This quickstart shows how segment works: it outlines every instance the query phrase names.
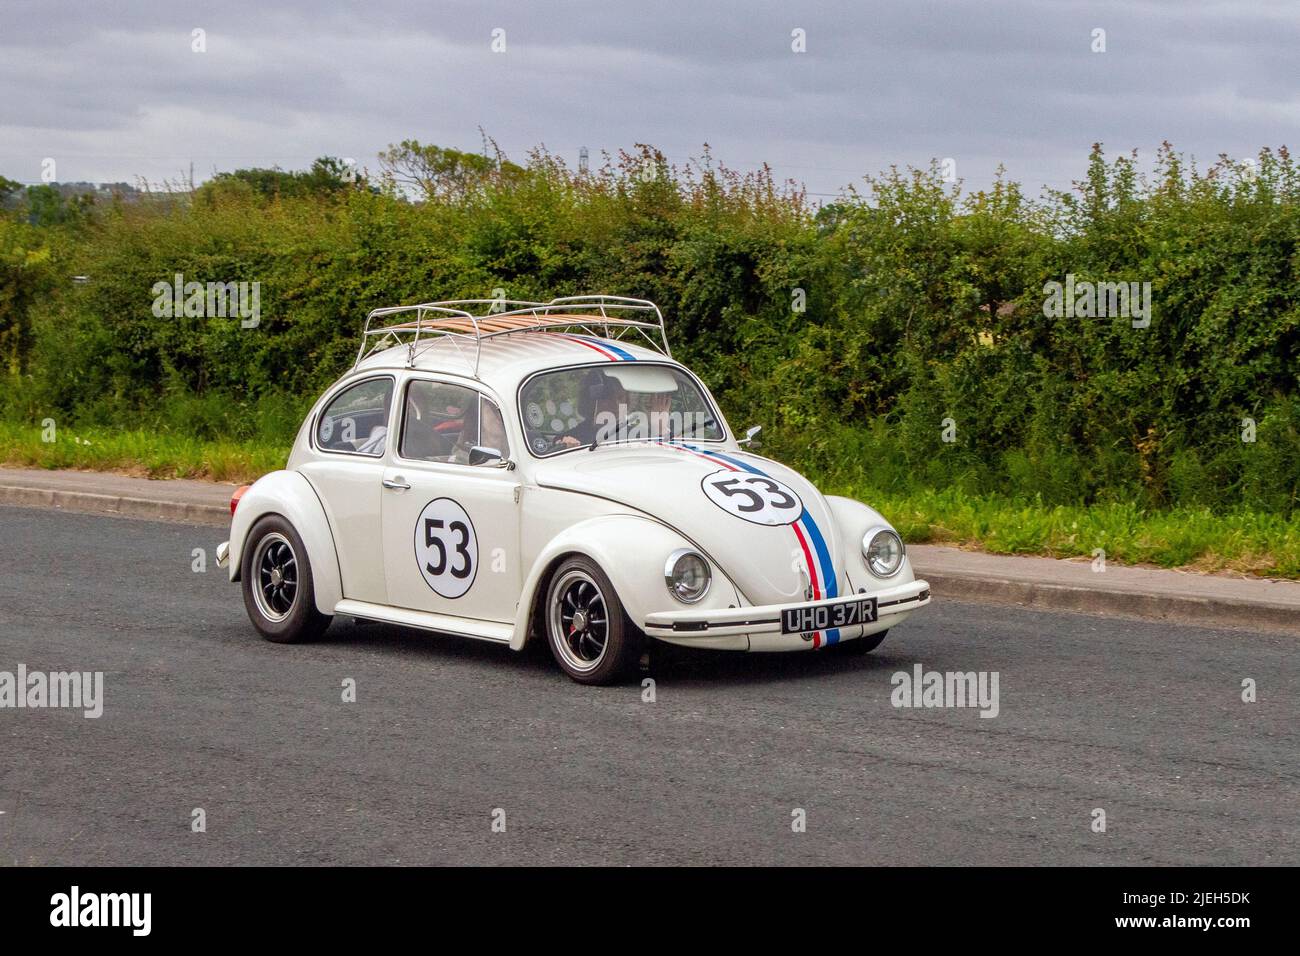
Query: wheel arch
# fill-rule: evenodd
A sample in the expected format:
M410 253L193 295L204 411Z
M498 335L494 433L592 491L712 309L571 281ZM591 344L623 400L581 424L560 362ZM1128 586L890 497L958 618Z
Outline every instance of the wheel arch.
M514 634L509 646L516 651L522 649L530 637L552 575L562 562L573 555L593 560L610 580L625 611L636 627L640 628L647 615L666 606L671 601L663 580L664 560L674 549L695 546L675 530L648 516L624 514L595 517L570 526L555 536L538 554L526 578L516 616ZM735 600L734 586L714 563L714 585L720 597Z
M521 607L526 607L522 629L517 623L515 635L511 642L511 647L516 650L522 649L535 633L544 637L544 597L557 570L568 558L581 556L590 557L583 552L575 550L568 550L556 554L548 559L538 575L527 602L521 600Z
M230 581L238 580L248 534L258 521L268 515L278 515L290 523L303 541L311 567L316 608L322 614L333 615L335 607L342 598L341 576L334 537L322 504L314 488L304 475L295 471L280 470L259 478L241 497L232 520L230 543L229 567Z

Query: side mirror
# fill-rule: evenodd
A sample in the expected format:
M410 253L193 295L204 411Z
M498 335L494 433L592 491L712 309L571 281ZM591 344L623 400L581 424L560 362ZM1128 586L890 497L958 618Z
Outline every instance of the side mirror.
M737 442L740 445L747 445L755 442L762 430L762 426L752 426L746 430L745 437Z
M474 466L486 465L491 467L506 468L512 467L513 463L504 457L501 451L495 448L480 446L473 446L470 450L468 460L469 465Z

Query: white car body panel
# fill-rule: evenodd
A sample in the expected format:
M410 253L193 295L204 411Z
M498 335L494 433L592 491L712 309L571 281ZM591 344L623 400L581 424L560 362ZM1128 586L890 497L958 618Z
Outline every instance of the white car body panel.
M605 571L633 623L654 638L682 645L737 650L803 650L849 640L894 626L929 601L929 586L915 579L908 561L885 580L871 574L860 550L865 531L890 525L870 507L849 499L824 496L796 471L742 449L720 414L721 441L624 441L537 458L527 448L516 395L528 378L539 371L609 362L573 336L523 333L483 342L477 357L478 376L455 342L426 344L409 367L410 352L402 346L368 356L323 394L301 427L285 470L262 477L244 494L232 521L228 573L238 579L243 542L258 516L277 512L292 522L308 548L319 610L523 646L532 632L533 611L548 574L565 555L585 554ZM510 467L407 461L397 454L405 388L412 379L432 379L474 387L501 407L508 437ZM313 438L319 414L343 388L382 374L394 379L386 449L380 458L318 449ZM442 579L421 572L418 525L437 499L452 499L471 520L477 544L476 571L467 591L451 598L434 589ZM856 595L875 596L881 605L877 622L814 635L783 634L771 618L783 607L838 603ZM797 496L803 507L795 521L769 525L737 517L716 503L748 485ZM712 574L710 589L698 603L686 606L670 595L663 576L668 555L681 547L696 550L707 560ZM658 363L691 373L659 352L622 341L616 350L630 361ZM718 405L701 382L699 389L716 411ZM456 548L458 540L442 537L440 548Z
M834 581L837 594L844 588L838 574L817 554L810 533L820 534L829 555L839 552L839 541L826 504L810 483L788 468L734 448L718 447L692 442L689 446L654 443L620 445L581 455L571 463L566 455L544 463L536 472L538 485L596 495L628 505L688 531L695 544L707 554L744 555L744 560L728 563L728 569L746 601L761 604L802 601L811 576L823 592L826 578ZM736 461L775 477L797 492L808 512L797 532L792 525L767 526L728 518L701 491L701 481L712 474L739 468ZM807 566L807 557L814 557L813 575L804 575L798 568Z
M335 542L343 593L352 599L381 604L389 603L384 570L382 536L377 533L377 518L383 501L380 482L385 470L382 459L336 456L328 459L303 462L295 471L310 483L319 499L330 526L331 535Z
M519 552L520 511L515 494L520 485L516 471L448 464L404 462L383 470L389 481L410 484L409 489L384 489L382 500L383 571L388 582L388 605L484 621L513 622L521 578ZM451 499L460 504L470 519L477 544L478 566L468 590L455 598L438 593L427 584L418 562L412 560L417 521L426 505L436 499ZM458 540L449 537L445 545L453 552L446 558L452 572L457 568L455 549Z
M677 548L690 546L689 541L668 527L648 516L632 514L609 514L572 525L550 538L534 560L523 594L534 595L545 571L567 554L583 554L595 560L608 575L630 618L639 625L651 612L672 601L665 587L663 574L666 557ZM710 560L713 581L709 591L694 608L722 610L738 602L737 592L716 564ZM511 647L522 648L527 637L529 603L521 602Z
M303 474L282 469L263 476L244 493L232 518L231 537L228 543L228 573L231 581L239 579L244 544L249 531L258 519L268 514L279 514L291 522L304 542L312 568L316 607L321 613L332 614L343 594L336 547L324 509L313 487Z

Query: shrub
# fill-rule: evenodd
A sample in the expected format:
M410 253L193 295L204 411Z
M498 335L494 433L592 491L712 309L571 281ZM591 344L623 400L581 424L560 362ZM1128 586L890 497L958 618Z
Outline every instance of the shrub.
M351 362L367 309L396 303L465 297L541 298L601 290L655 299L666 312L673 349L708 381L737 425L766 424L770 449L815 472L897 488L913 485L1072 506L1111 503L1143 507L1256 508L1286 516L1296 512L1300 465L1300 181L1287 151L1261 151L1252 176L1226 159L1199 173L1167 146L1145 179L1130 156L1108 162L1097 146L1078 190L1031 199L1002 176L988 189L964 195L935 168L886 172L820 209L765 170L743 176L704 158L679 169L645 146L579 174L540 150L518 165L409 142L387 155L392 169L420 183L423 201L411 202L392 182L350 182L337 162L322 160L307 173L243 169L188 194L156 194L42 219L18 203L0 221L0 341L8 369L0 410L9 420L34 421L47 414L107 427L157 427L207 440L248 437L288 442L307 403ZM179 273L187 280L260 282L261 323L253 330L222 318L157 318L150 289ZM1150 282L1150 327L1135 329L1129 319L1044 315L1046 282ZM1255 442L1242 441L1244 419L1255 421Z

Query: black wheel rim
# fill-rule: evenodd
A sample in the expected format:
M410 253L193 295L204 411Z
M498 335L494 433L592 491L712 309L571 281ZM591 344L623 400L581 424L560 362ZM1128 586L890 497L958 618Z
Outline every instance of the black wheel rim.
M269 533L259 541L252 565L255 579L251 584L255 601L259 611L268 621L277 622L284 620L292 610L298 593L298 567L295 553L287 539L279 533Z
M553 643L564 662L577 671L589 671L598 666L605 656L609 637L609 616L605 598L596 582L583 571L573 570L562 576L551 590L550 620Z

